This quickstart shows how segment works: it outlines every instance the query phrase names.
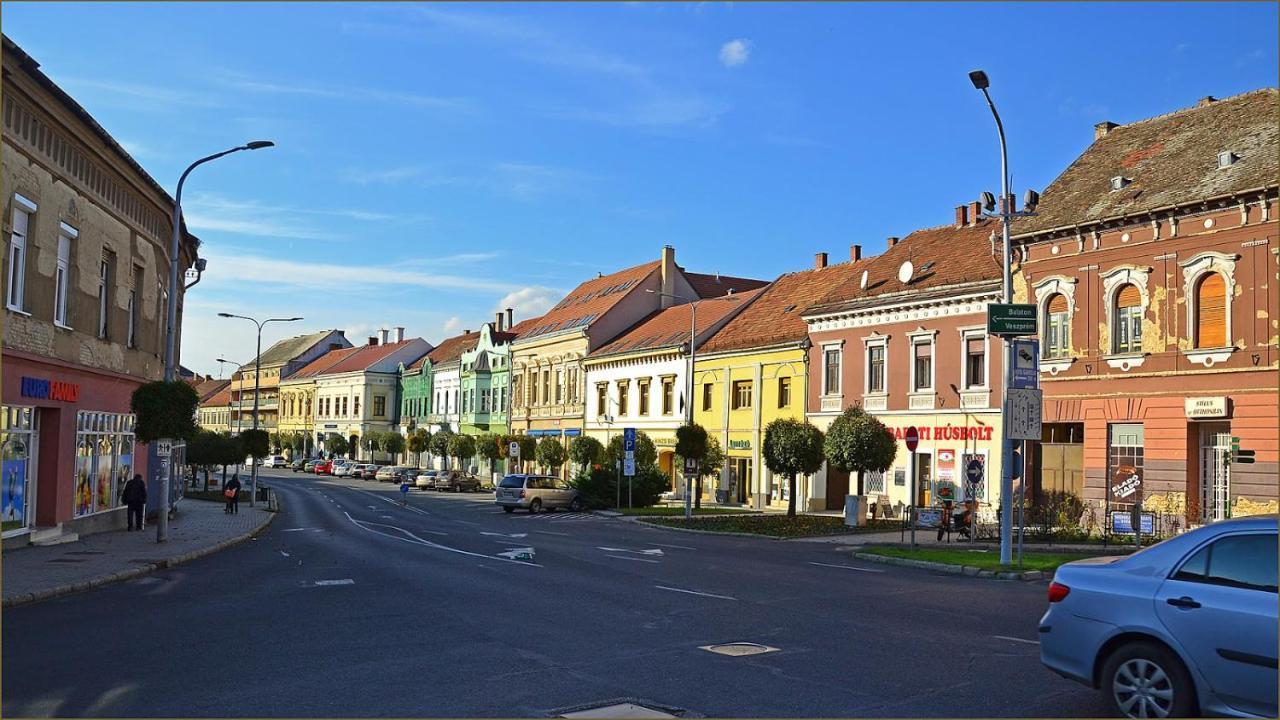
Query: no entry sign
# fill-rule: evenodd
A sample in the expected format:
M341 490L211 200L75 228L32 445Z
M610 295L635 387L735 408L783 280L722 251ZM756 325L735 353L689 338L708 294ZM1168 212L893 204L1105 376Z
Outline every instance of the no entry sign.
M917 428L913 426L908 427L904 436L904 440L907 448L910 452L915 452L917 448L919 439L919 434Z

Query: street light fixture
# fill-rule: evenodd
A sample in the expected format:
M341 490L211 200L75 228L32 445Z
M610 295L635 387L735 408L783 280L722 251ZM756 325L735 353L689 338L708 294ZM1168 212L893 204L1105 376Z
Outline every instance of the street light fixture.
M215 361L221 363L226 363L234 365L237 367L237 373L244 365L244 363L239 363L235 361L221 357L215 359ZM236 434L239 434L241 426L240 423L242 413L237 413L236 420Z
M981 202L988 210L982 214L987 217L998 217L1001 221L1003 245L1002 250L1003 281L1002 286L1002 304L1012 304L1012 259L1010 237L1010 224L1013 217L1029 216L1031 212L1015 212L1012 201L1005 134L1000 116L988 92L990 82L984 71L976 70L969 73L969 77L975 88L981 91L993 115L999 136L1001 159L1001 193L997 209L993 213L992 208L996 206L989 192L983 192ZM1001 503L1011 507L1000 515L1000 562L1005 565L1012 563L1012 443L1009 438L1007 423L1001 422ZM1012 351L1013 346L1008 337L1003 337L1004 350L1002 365L1002 418L1008 418L1008 393L1013 362ZM1033 207L1038 197L1034 192L1028 192L1028 199Z
M257 326L257 351L255 357L255 385L252 429L257 431L259 424L259 397L260 375L261 337L263 325L273 322L290 322L302 320L302 317L280 318L271 318L261 321L250 317L222 312L218 312L217 316L225 318L232 318L248 320ZM251 486L250 507L255 507L258 472L258 459L254 456L251 467Z

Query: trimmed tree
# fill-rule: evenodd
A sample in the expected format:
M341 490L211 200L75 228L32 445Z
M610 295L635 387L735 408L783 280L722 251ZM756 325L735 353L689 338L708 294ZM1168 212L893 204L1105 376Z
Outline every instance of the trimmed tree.
M794 518L796 512L796 474L811 474L820 469L824 461L823 448L823 433L810 423L788 418L778 418L766 426L762 451L766 465L771 472L784 475L788 478L789 495L787 515Z
M217 463L216 448L218 440L217 434L203 429L199 429L187 440L186 449L186 462L192 469L193 479L199 471L203 471L205 481L204 486L205 491L209 490L209 478L211 467Z
M249 429L242 431L239 435L245 454L259 461L263 458L270 454L270 439L267 431L260 429Z
M581 469L589 471L592 467L600 464L604 454L604 446L595 438L583 435L574 438L570 443L568 450L569 459Z
M476 437L476 454L488 463L488 472L493 473L495 462L502 457L501 436L491 433L484 433Z
M707 452L708 438L706 430L695 422L677 427L675 454L682 458L693 459L700 463ZM695 480L695 490L693 498L694 507L700 509L700 504L702 493L702 477L700 473ZM673 474L678 471L673 467Z
M428 450L431 438L431 434L426 429L420 428L412 433L406 442L406 446L409 452L413 453L415 457L415 464L420 466L421 458L421 454Z
M198 393L185 381L147 383L137 388L131 396L130 410L136 416L135 435L138 442L149 443L161 439L185 440L195 434L197 428L195 417L199 402Z
M642 431L636 431L635 461L638 471L642 468L655 466L657 461L657 454L656 447L647 434ZM606 448L605 459L610 468L615 468L625 457L623 435L619 434L611 438Z
M349 444L346 438L336 433L331 433L326 436L325 443L325 448L331 457L334 455L341 455L346 454L349 449Z
M222 484L224 487L227 479L227 466L240 463L246 454L242 440L239 436L233 436L228 432L220 433L215 445L215 463L222 466Z
M445 458L449 456L450 439L455 435L449 429L442 429L431 436L428 447L430 453L434 456Z
M475 456L476 452L475 438L471 435L459 434L452 434L448 441L448 453L458 460L459 469L466 470L466 460Z
M860 406L851 406L833 421L825 436L824 453L831 465L841 470L856 473L856 487L858 495L864 495L864 472L884 472L894 463L898 446L891 432L875 417L867 413Z
M381 445L383 451L392 454L394 463L394 457L399 455L405 451L406 445L406 441L404 437L397 432L390 431L383 434Z
M550 469L553 474L563 465L567 457L567 452L558 439L551 437L544 437L537 444L535 454L538 463L542 466Z

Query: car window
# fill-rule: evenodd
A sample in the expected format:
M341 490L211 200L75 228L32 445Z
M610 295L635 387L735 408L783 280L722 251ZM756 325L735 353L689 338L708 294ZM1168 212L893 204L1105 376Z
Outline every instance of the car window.
M1202 548L1184 562L1175 574L1174 579L1192 582L1197 582L1271 592L1277 592L1277 537L1272 534L1248 534L1223 537Z
M524 476L507 476L502 479L498 487L507 488L523 488L525 480Z

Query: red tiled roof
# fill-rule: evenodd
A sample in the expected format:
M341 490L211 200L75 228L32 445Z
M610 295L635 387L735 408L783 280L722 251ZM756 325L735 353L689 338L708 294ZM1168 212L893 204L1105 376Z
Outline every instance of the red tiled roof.
M229 405L231 401L231 393L229 385L230 381L224 381L229 384L221 390L202 400L200 404L203 407L220 407Z
M331 351L318 358L291 375L289 379L305 378L364 370L404 347L414 339L401 342L373 345L363 345Z
M231 379L221 379L205 378L200 382L192 384L199 398L202 401L230 385Z
M458 360L463 352L474 349L479 341L480 333L476 331L470 331L444 340L422 359L414 364L415 367L423 367L426 359L430 359L431 363L436 366Z
M990 236L1000 228L995 220L981 219L977 223L960 227L949 225L914 231L884 253L861 262L858 269L867 271L868 279L865 289L861 287L861 272L852 273L812 305L806 313L840 309L841 304L866 298L908 291L920 291L969 283L998 280L1002 277L1000 261L993 255ZM906 260L913 264L912 278L906 283L899 281L899 272Z
M1127 216L1239 192L1276 186L1279 164L1277 150L1280 134L1277 116L1279 91L1275 88L1265 88L1113 128L1096 141L1044 190L1035 216L1017 220L1012 227L1016 237L1114 217ZM1218 167L1218 152L1232 151L1239 159L1227 167ZM1111 179L1120 176L1131 181L1121 189L1111 190Z
M788 342L798 342L808 335L808 326L801 314L828 291L851 277L856 278L871 259L864 259L856 263L847 262L818 269L812 269L784 274L767 287L759 298L730 321L698 349L701 353L709 353L770 346Z
M690 333L691 304L685 303L652 313L610 342L590 354L591 358L657 348L676 347L687 341ZM701 335L728 315L747 307L762 293L760 289L700 301L697 306L695 334Z
M711 274L684 272L685 277L700 298L718 297L724 295L731 290L736 293L741 293L768 285L769 281Z
M532 327L520 332L520 340L573 327L586 326L613 307L624 297L634 291L642 280L659 269L660 261L653 261L583 282L549 311Z

